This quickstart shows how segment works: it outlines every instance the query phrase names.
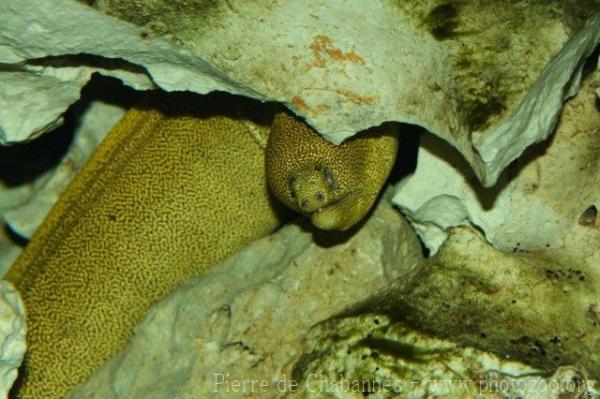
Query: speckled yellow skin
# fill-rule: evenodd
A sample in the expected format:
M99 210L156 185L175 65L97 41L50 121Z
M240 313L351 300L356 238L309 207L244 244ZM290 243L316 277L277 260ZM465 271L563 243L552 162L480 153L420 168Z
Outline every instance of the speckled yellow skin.
M396 129L389 125L384 125L364 131L338 146L331 144L304 122L285 112L279 112L274 119L267 147L266 166L268 183L274 194L287 206L310 217L313 224L323 230L345 230L353 226L366 215L378 196L393 165L397 154L398 140Z
M135 325L154 301L181 283L243 247L251 241L274 230L280 223L279 214L270 201L264 171L264 147L258 144L266 141L270 120L267 116L258 121L261 127L241 119L259 111L248 101L217 95L204 96L172 95L150 96L127 114L111 132L58 202L6 278L16 284L23 296L28 318L28 352L16 394L23 398L59 398L91 374L93 370L124 347Z

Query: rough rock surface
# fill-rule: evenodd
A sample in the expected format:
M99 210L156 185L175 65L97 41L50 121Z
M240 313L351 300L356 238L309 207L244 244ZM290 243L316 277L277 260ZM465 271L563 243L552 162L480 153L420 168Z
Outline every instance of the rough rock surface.
M1 120L0 142L22 140L51 127L94 69L119 77L137 88L147 88L152 84L147 77L165 90L191 90L200 93L222 90L257 98L281 101L300 114L335 144L361 130L390 119L419 124L457 147L487 186L493 184L502 170L528 146L547 137L555 123L564 99L578 90L580 65L600 39L600 14L594 15L598 1L540 2L536 0L481 5L479 0L463 2L424 0L408 3L393 1L344 2L331 0L317 4L309 1L227 2L193 1L175 4L169 1L97 1L99 8L139 24L135 26L109 17L73 0L55 0L52 13L46 13L44 0L7 0L0 4L0 60L5 81L20 72L34 75L30 78L11 82L0 99L6 114ZM11 100L19 90L28 93L28 101L43 112L23 123L22 102ZM48 105L50 93L57 101ZM76 57L81 53L95 56Z
M534 251L548 257L556 257L561 264L591 265L600 263L600 254L596 249L600 244L600 223L595 219L600 203L600 112L594 92L596 85L594 75L589 74L579 94L566 104L555 132L550 140L533 148L523 157L508 168L495 188L483 189L468 166L457 152L440 140L426 134L422 139L416 172L398 185L394 201L410 219L426 245L434 254L447 236L446 230L457 225L472 225L483 231L487 240L496 248L507 251Z
M509 168L499 186L489 190L481 189L470 170L448 146L424 136L417 171L409 180L400 185L395 197L431 248L439 252L415 270L412 276L396 282L396 288L384 302L390 304L395 317L402 317L417 327L462 344L471 345L521 360L545 370L551 370L560 365L574 365L590 379L600 379L600 358L598 354L600 313L600 274L597 267L600 262L600 230L597 216L600 198L600 113L593 75L587 75L580 93L565 105L560 122L551 140L534 148L523 158Z
M313 325L334 315L380 290L420 261L421 251L416 237L408 225L396 211L384 202L355 235L314 232L303 224L287 225L274 235L259 241L219 265L201 277L191 281L153 306L124 351L101 368L84 384L72 392L71 398L146 398L236 397L233 387L226 385L234 380L266 380L269 388L265 395L273 396L290 380L293 364L303 352L303 338Z
M330 398L361 398L367 397L384 398L407 397L412 399L438 397L458 399L485 398L519 398L536 399L541 397L549 399L581 398L585 393L589 397L596 393L597 381L587 380L582 372L572 367L560 367L552 375L520 363L470 347L460 347L455 343L431 337L415 331L398 321L381 314L368 313L363 315L329 320L314 327L307 338L306 351L295 366L293 375L298 387L293 397L315 397L327 393Z
M3 276L8 270L15 260L16 260L22 249L21 246L14 242L6 230L6 229L3 225L0 231L0 276Z
M24 308L23 304L18 293L12 285L5 281L0 281L0 385L0 397L6 398L8 392L17 376L17 370L21 363L25 352L26 346L25 338L26 332Z
M437 254L413 270L410 276L398 280L380 304L396 318L402 318L415 327L461 344L474 346L522 361L548 371L562 365L572 365L580 369L589 379L600 379L600 354L597 349L600 342L600 276L596 265L561 264L538 253L507 253L494 249L473 228L459 227L454 229Z
M59 0L53 3L52 13L48 13L44 1L33 0L24 2L13 0L0 3L0 62L4 64L0 71L3 84L0 90L0 101L3 113L0 120L0 143L15 142L29 139L56 126L66 108L78 98L79 91L89 80L94 71L121 79L134 89L154 89L156 83L166 90L188 89L203 93L218 89L236 93L240 91L211 65L180 48L160 39L147 39L142 29L137 29L96 12L89 7L70 0ZM28 74L28 80L14 73Z

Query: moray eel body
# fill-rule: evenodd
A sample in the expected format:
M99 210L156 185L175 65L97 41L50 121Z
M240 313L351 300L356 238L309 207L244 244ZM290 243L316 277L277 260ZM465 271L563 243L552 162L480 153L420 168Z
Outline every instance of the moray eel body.
M13 395L22 398L60 398L125 346L135 326L153 302L254 240L271 232L288 216L272 199L267 186L290 208L310 216L316 226L323 229L346 230L364 217L375 200L394 162L398 143L395 131L387 126L368 130L338 146L332 145L303 122L284 112L278 113L275 118L254 102L222 95L158 94L149 94L116 125L56 204L23 253L5 277L19 288L26 306L28 325L28 350Z
M28 321L28 350L14 394L22 398L60 398L90 375L93 370L124 347L135 325L154 301L252 241L271 232L281 223L281 213L271 201L267 188L264 169L264 149L271 117L262 115L253 102L220 95L198 96L180 94L149 95L117 124L62 196L6 277L20 289L26 306Z
M304 122L285 112L278 112L274 119L267 147L266 160L266 168L269 185L275 195L287 206L310 217L313 224L320 229L329 230L345 230L353 226L366 215L378 196L388 176L395 161L398 145L398 136L395 128L388 124L366 130L360 133L338 146L331 144Z

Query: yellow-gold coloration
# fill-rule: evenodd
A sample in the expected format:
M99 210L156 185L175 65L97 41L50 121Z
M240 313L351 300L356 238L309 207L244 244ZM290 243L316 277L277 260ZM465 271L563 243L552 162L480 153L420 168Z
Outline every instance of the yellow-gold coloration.
M329 230L345 230L356 224L366 215L378 196L394 164L398 147L398 136L395 128L388 124L366 130L360 133L338 146L332 144L323 138L304 122L285 112L279 112L274 119L267 147L266 166L268 183L274 194L287 206L310 217L313 224L320 229Z
M264 147L272 117L253 102L222 95L197 96L186 94L149 94L118 123L60 199L6 278L17 285L23 296L28 318L28 351L15 394L22 398L59 398L90 375L92 371L123 348L137 323L154 301L252 241L274 230L280 223L280 212L273 206L267 189L264 164ZM264 135L264 140L257 140L257 135Z

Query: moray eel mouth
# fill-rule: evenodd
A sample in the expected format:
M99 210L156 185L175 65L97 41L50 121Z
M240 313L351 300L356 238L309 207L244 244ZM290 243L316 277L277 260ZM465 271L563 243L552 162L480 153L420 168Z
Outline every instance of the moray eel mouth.
M335 199L311 212L303 212L306 216L310 218L313 225L323 230L345 230L354 224L351 212L356 209L359 203L360 193L359 189L347 193L340 197Z

